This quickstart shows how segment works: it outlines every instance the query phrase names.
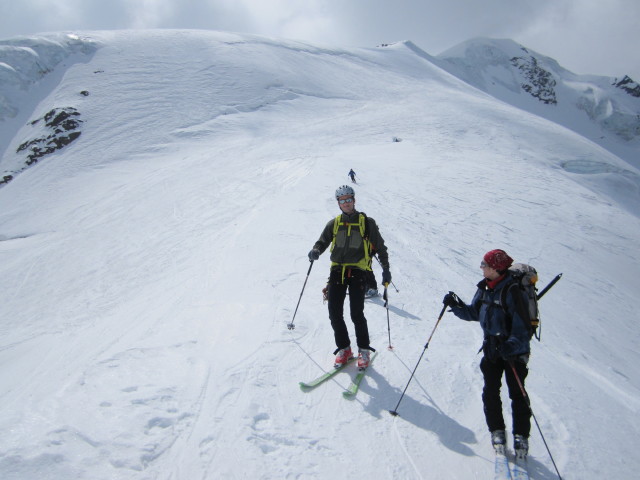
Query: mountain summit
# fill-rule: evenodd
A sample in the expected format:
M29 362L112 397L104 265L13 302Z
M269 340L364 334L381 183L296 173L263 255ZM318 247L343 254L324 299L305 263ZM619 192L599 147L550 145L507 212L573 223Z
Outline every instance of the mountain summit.
M442 53L436 57L440 66L469 84L499 99L518 107L551 120L573 130L619 155L636 167L640 166L638 155L640 144L640 85L627 75L617 78L592 75L577 75L560 66L555 60L527 48L511 40L502 39L477 38L462 43Z
M614 153L635 167L640 167L640 86L630 77L613 78L593 75L577 75L561 67L555 60L535 52L511 40L478 38L461 43L434 58L410 42L382 46L396 48L403 46L472 86L516 107L550 120L574 131ZM0 160L0 185L9 181L19 172L77 139L82 134L83 113L76 105L78 98L70 102L75 105L56 104L44 111L36 109L37 103L62 77L67 69L75 63L87 63L104 44L95 34L58 33L29 37L21 37L0 41L0 122L3 126L0 136L0 152L4 152ZM296 91L304 91L305 82L311 80L302 72L296 72L298 87L281 92L285 95L297 95ZM306 44L287 42L288 47L294 50L321 53L321 49ZM91 89L87 87L76 93L79 98L91 95ZM93 84L104 71L98 68L93 72L94 78L86 84ZM244 36L259 43L268 41L259 37ZM184 36L197 44L194 34ZM221 107L214 101L211 106L214 110ZM196 83L180 80L184 85ZM278 89L271 88L271 93L277 93Z

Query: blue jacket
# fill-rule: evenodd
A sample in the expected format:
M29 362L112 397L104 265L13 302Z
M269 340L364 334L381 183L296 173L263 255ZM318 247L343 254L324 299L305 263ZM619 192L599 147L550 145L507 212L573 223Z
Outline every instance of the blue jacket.
M500 305L502 289L511 284L511 274L507 273L505 277L493 290L488 287L485 279L478 283L478 288L470 305L451 307L452 312L459 318L469 321L479 321L484 333L484 342L483 347L485 355L491 360L499 358L507 359L507 358L530 353L530 331L527 320L518 312L515 295L521 291L517 288L513 288L507 292L504 308Z

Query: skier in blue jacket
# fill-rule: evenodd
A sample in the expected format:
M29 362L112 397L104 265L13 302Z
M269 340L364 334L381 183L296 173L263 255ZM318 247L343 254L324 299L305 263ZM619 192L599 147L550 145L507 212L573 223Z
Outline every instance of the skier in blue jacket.
M508 270L513 261L505 251L497 249L486 253L481 263L484 279L478 283L476 292L471 303L467 305L454 293L450 291L442 300L458 318L469 321L478 321L484 333L484 340L482 349L484 353L480 366L484 379L484 385L482 397L486 422L491 435L492 443L497 452L506 449L505 423L503 418L500 392L503 374L506 380L512 409L512 425L514 437L514 449L519 457L526 457L528 450L528 439L530 432L530 411L523 393L514 374L514 368L523 387L528 371L527 365L530 351L530 329L526 312L522 311L522 302L514 296L520 294L520 289L514 288L508 290L502 306L501 301L502 290L511 283L511 275Z

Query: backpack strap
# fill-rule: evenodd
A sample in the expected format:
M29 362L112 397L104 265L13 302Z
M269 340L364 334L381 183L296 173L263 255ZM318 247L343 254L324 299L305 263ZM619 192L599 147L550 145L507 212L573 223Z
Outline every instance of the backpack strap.
M342 215L343 214L339 214L334 220L333 233L332 242L330 251L333 251L334 247L335 247L336 237L340 224L340 222Z
M363 240L364 250L364 254L366 265L370 268L372 260L371 257L371 244L369 238L369 225L368 218L365 213L360 213L359 218L359 226L361 235Z
M369 223L367 215L363 212L360 212L360 218L363 219L364 226L364 230L361 225L361 232L363 239L369 240L369 234L370 230L369 227Z

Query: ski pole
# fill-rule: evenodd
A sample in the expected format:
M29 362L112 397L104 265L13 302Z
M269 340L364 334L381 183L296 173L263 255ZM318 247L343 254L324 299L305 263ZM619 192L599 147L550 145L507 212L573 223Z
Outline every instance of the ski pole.
M391 345L390 330L389 312L388 299L387 291L388 283L384 283L384 289L383 298L385 301L384 305L386 309L387 315L388 332L389 340L388 350L393 350L393 346Z
M561 273L560 273L537 295L536 299L539 300L543 297L542 296L560 280L563 274Z
M287 324L287 328L292 331L295 327L294 322L297 311L308 279L313 265L313 259L312 261L311 259L310 264L300 295L293 317L291 322Z
M554 460L545 438L542 432L538 422L531 407L530 400L528 395L518 375L514 365L513 361L508 361L509 364L512 370L519 387L523 395L525 401L538 430L555 469L559 479L562 480L562 478ZM558 279L560 277L555 277Z
M424 354L427 349L436 329L446 310L447 306L445 303L435 325L424 348L407 384L396 406L393 410L389 410L389 413L394 416L397 416L398 414L397 410L417 369L418 366Z
M398 294L399 292L399 291L393 282L392 280L391 283L396 291ZM380 261L376 255L373 255L376 259L382 268L382 265Z

